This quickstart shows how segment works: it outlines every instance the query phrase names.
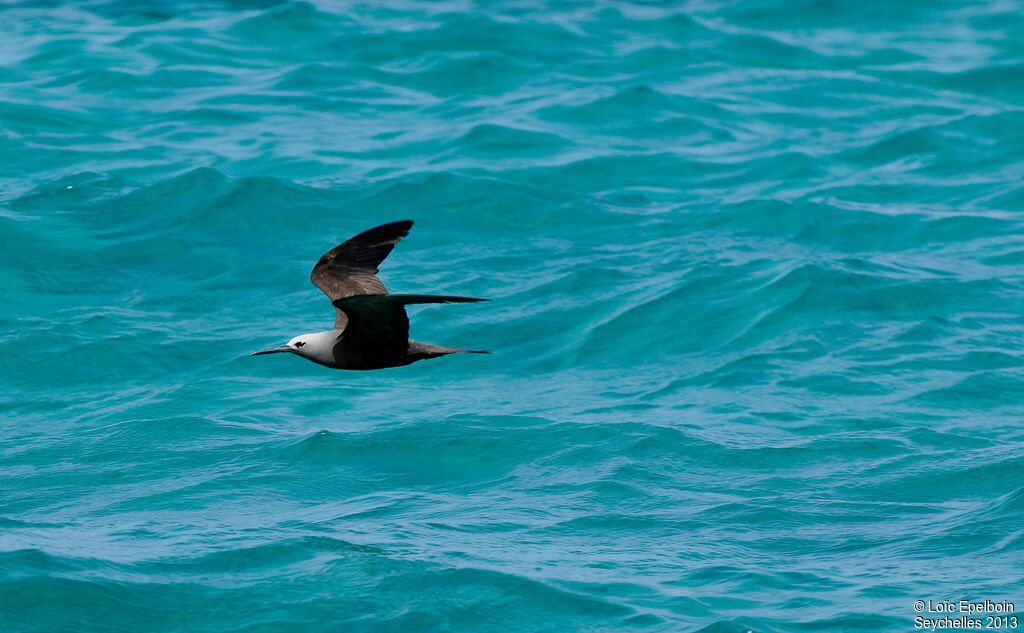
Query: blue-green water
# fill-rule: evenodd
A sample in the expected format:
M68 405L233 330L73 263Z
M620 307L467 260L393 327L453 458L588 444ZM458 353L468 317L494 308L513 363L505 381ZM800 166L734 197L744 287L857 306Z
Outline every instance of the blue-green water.
M912 631L915 600L1024 600L1024 5L1020 2L685 2L667 6L614 3L172 3L101 0L81 3L16 2L0 8L0 412L0 630L5 632L594 631ZM410 308L415 339L496 351L493 356L459 355L376 373L338 372L286 355L251 358L246 353L330 326L333 310L306 278L319 254L360 230L407 217L417 224L381 269L391 291L489 296L491 304Z

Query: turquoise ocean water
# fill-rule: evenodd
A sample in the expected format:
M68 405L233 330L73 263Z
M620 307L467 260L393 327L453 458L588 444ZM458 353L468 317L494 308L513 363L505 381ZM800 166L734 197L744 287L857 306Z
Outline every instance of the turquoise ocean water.
M916 600L1024 600L1024 3L703 1L673 3L161 2L98 0L78 3L12 2L0 8L0 626L3 632L694 631L718 632L913 631ZM495 350L370 373L332 371L291 356L248 357L248 353L330 325L333 311L306 276L320 254L358 231L403 218L417 223L381 269L391 291L489 296L491 304L411 307L413 337L427 342Z

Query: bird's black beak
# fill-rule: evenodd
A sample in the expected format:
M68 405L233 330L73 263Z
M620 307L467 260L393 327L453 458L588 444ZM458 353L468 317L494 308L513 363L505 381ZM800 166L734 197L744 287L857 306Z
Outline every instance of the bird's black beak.
M250 355L260 355L293 351L288 345L283 345L281 346L275 347L251 353Z

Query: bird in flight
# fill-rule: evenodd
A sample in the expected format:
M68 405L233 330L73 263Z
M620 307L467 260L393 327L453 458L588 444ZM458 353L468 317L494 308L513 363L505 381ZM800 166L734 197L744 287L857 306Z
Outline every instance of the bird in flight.
M377 274L379 265L401 239L407 236L413 221L399 221L376 227L355 236L324 254L313 268L309 278L332 302L337 313L332 330L296 336L285 345L251 353L255 355L289 352L325 366L338 369L368 370L407 365L417 361L459 352L484 354L489 352L439 346L408 339L409 321L404 306L412 304L478 302L486 299L451 296L389 294Z

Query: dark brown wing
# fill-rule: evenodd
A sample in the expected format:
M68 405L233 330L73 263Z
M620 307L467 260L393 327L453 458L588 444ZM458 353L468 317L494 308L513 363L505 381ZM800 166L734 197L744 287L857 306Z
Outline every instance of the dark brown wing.
M349 363L368 368L390 366L406 357L408 342L409 322L404 305L414 304L487 301L484 299L450 296L414 295L359 295L333 301L334 306L347 317L347 325L338 345L343 347L342 353Z
M397 242L407 236L413 221L400 221L379 226L356 235L323 255L310 273L310 280L334 302L344 298L359 295L378 295L387 294L387 290L377 275L379 265L389 254ZM346 316L340 308L336 310L335 330L346 327Z

